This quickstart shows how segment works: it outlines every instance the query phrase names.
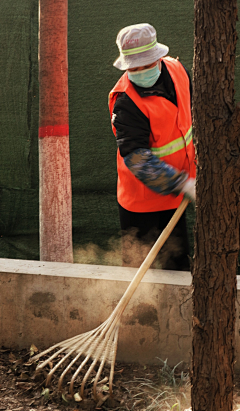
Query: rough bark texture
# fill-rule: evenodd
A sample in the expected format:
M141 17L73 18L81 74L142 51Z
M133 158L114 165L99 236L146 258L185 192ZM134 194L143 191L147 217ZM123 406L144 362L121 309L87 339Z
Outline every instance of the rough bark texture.
M240 157L239 153L240 143L240 108L234 104L234 73L236 41L237 0L195 0L195 32L193 80L194 81L193 114L198 164L194 263L193 270L193 353L192 376L192 411L211 411L232 410L233 400L234 351L236 279L239 249L239 213Z
M39 156L40 178L40 259L47 261L73 262L72 239L72 204L69 147L69 139L68 86L67 30L68 10L68 0L40 0L39 27L39 91L40 95L39 118Z

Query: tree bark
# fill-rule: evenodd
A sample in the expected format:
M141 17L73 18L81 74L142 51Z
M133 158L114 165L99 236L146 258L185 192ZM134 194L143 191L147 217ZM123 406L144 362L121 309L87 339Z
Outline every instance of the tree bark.
M40 259L47 261L73 262L72 239L72 203L69 146L69 121L68 98L68 67L67 44L68 0L39 0L39 91L40 95L39 106L39 164L40 186Z
M195 238L193 274L193 348L192 371L192 411L211 411L232 410L233 403L234 354L236 282L239 248L239 232L240 156L240 108L234 104L234 70L237 35L236 30L237 0L195 0L195 26L193 84L193 122L195 134L197 157L197 188Z

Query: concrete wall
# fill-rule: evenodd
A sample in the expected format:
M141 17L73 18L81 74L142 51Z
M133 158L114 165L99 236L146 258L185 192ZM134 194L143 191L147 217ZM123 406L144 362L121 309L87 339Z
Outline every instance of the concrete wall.
M0 259L0 345L13 348L28 348L33 343L40 349L47 348L55 343L92 329L96 327L107 319L124 293L129 283L136 272L135 268L45 262L22 260ZM127 362L139 362L144 364L159 363L157 357L163 360L168 359L168 364L172 366L181 361L186 365L190 365L191 351L191 321L192 316L191 297L191 274L187 272L162 271L152 269L147 272L123 314L120 328L117 360ZM240 343L239 339L240 325L238 303L237 306L236 342L238 347ZM237 369L240 369L240 358L237 351Z

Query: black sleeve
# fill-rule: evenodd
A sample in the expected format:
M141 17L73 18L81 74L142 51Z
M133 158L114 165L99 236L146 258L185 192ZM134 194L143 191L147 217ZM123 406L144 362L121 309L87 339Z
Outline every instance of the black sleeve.
M116 135L117 145L119 148L121 156L124 157L139 148L143 148L148 149L149 147L150 124L149 120L129 97L126 93L122 93L117 99L113 111L112 120L114 125L116 129Z

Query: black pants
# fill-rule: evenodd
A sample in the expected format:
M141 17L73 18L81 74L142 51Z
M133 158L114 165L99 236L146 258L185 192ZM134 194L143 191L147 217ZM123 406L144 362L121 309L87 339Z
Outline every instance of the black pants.
M123 239L127 237L131 236L132 242L128 240L125 247L123 247L123 259L124 265L132 265L128 263L130 252L130 245L135 241L142 245L147 244L152 246L168 223L176 210L169 210L156 212L138 213L128 211L119 204L119 216ZM161 268L171 270L188 271L190 270L189 261L189 244L187 231L186 218L185 212L184 212L169 238L160 251L157 258Z

